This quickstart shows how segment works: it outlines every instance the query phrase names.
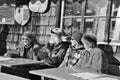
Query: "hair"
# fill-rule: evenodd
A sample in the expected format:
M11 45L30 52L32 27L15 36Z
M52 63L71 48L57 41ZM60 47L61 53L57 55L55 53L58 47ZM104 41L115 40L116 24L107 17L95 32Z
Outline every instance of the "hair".
M39 43L35 35L30 31L27 31L25 32L24 33L22 36L23 37L24 36L31 40L33 44L34 43L38 43L39 45Z
M84 34L82 38L82 39L87 41L93 44L93 46L97 46L97 38L92 34Z

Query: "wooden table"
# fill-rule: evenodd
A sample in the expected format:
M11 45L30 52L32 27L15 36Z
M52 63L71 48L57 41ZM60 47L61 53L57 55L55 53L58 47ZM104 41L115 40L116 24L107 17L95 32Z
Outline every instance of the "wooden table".
M40 76L49 78L57 80L86 80L86 79L79 77L71 75L71 74L78 73L78 74L81 73L85 72L85 73L89 71L85 70L80 70L73 68L52 68L52 69L38 70L34 70L29 72L30 74L39 75ZM109 78L107 77L114 78L117 80L120 80L120 78L113 76L105 74L100 74L92 72L90 72L88 73L96 74L100 75L102 79L102 77ZM95 79L97 80L99 78Z
M27 59L21 58L11 58L9 59L5 58L5 61L3 57L1 57L0 58L0 62L1 68L1 72L8 73L14 75L16 75L22 77L28 78L29 76L29 72L30 70L43 69L53 67L43 62L38 61L34 60ZM1 60L1 58L3 58L3 60Z
M5 73L1 73L0 71L0 80L30 80L25 78L24 78L16 76L10 75Z
M0 60L0 65L3 66L9 67L16 66L20 66L29 65L42 64L42 62L28 59L20 58L10 58L7 60ZM2 58L1 56L0 58Z

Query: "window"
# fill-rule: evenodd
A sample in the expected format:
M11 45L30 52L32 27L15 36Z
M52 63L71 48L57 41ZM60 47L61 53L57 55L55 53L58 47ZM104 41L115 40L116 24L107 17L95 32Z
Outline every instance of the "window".
M91 33L95 34L96 38L97 36L98 41L105 41L109 42L113 37L115 35L113 35L115 31L114 32L115 28L115 25L119 19L120 13L118 17L116 14L118 12L118 8L117 3L120 3L119 0L114 0L114 2L111 0L62 0L61 17L61 26L60 26L67 34L71 34L72 32L78 30L78 28L81 32L86 33ZM69 29L70 28L72 29Z
M110 29L111 27L110 32L110 37L113 42L116 41L114 42L119 41L120 41L120 0L113 0L112 7L112 11L111 24Z

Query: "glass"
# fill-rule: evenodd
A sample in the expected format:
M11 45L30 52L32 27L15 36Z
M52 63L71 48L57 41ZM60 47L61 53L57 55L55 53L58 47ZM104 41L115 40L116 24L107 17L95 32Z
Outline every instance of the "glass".
M112 16L115 17L120 17L120 0L113 0L112 9Z
M73 32L80 30L80 23L81 23L79 18L64 18L66 19L62 19L64 20L63 27L64 32L69 35L72 35Z
M105 16L107 15L103 13L106 13L106 9L108 4L108 0L87 0L86 14L86 16L96 16L94 15L99 16Z
M111 41L115 42L114 41L120 42L120 36L119 38L120 34L119 35L120 31L120 0L114 0L112 6L112 16L111 20L110 33L110 37Z
M65 11L63 12L65 12L65 16L74 16L72 15L76 16L80 16L81 14L82 8L81 1L67 0L65 0L65 6L64 7Z
M85 18L84 33L92 33L96 35L94 36L96 36L98 41L102 41L106 40L106 35L108 34L104 31L106 31L106 19L107 17L106 18L107 14L108 1L106 0L88 0L87 3L86 11Z
M108 0L87 0L86 11L85 15L81 16L82 14L82 9L84 12L84 10L83 6L84 8L83 1L85 0L65 0L64 12L63 21L63 30L68 33L71 34L73 32L78 29L79 30L81 31L82 28L83 33L92 33L96 35L98 41L102 41L106 40L106 36L108 33L106 31L107 29L106 26L107 28L106 24L107 26L106 22L107 14L110 14L108 13L107 12L108 8L108 4L109 4ZM118 2L113 2L113 3L118 5L118 4L120 1L116 0ZM110 30L110 35L112 31L113 30ZM86 21L83 21L83 17L84 19ZM117 6L115 5L114 5L115 7ZM113 11L112 14L113 16ZM115 12L114 15L115 17ZM116 8L115 9L116 11ZM83 24L85 25L82 25ZM76 27L77 25L77 28Z
M96 18L98 19L94 18L86 18L85 22L84 31L86 33L91 33L96 35L94 36L96 36L98 41L104 41L105 39L105 33L106 35L105 30L106 21L105 20L107 19L103 18Z

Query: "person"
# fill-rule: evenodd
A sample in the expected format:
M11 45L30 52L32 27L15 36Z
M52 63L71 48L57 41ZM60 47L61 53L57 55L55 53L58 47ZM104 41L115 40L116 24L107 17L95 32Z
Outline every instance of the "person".
M15 53L7 53L3 56L15 58L22 58L34 60L41 61L47 57L49 55L46 53L40 53L40 49L45 45L40 44L37 40L34 34L30 31L26 31L22 36L22 40L19 44L15 51ZM18 76L24 77L28 77L29 73L27 73L31 70L42 69L49 68L53 67L44 63L39 63L41 64L27 65L21 66L17 66L14 68L15 70L5 67L5 71L8 73L17 75Z
M67 50L70 44L71 43L66 41L65 43L62 39L62 30L61 32L60 28L54 28L52 29L51 30L51 37L49 42L41 49L41 53L48 53L48 57L42 61L44 61L44 62L49 64L55 67L58 67L61 63L63 60Z
M79 61L81 64L81 66L85 66L83 65L86 64L88 62L89 56L89 52L86 50L85 50L81 41L82 36L83 34L79 31L75 31L74 33L73 31L71 42L71 44L67 51L66 55L63 61L59 67L74 67Z
M40 44L37 40L35 36L32 32L28 31L27 31L23 33L25 34L22 35L22 41L20 42L18 47L16 48L15 53L7 53L3 56L6 56L14 58L23 58L35 60L40 60L46 57L48 55L46 54L43 55L42 52L40 55L39 52L40 49L43 45Z
M109 64L108 66L108 60L105 54L101 49L97 47L97 41L96 37L92 34L84 34L82 38L82 42L86 50L88 50L90 53L90 55L88 63L83 66L83 67L81 68L90 70L100 73L108 73L108 68ZM78 68L79 68L80 63L78 62L79 63L75 66Z

